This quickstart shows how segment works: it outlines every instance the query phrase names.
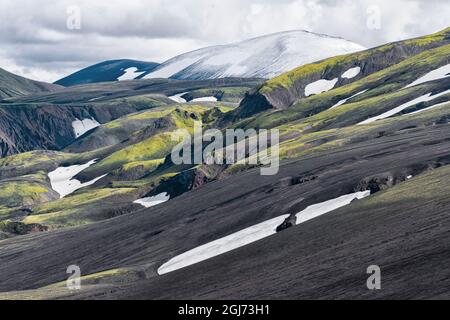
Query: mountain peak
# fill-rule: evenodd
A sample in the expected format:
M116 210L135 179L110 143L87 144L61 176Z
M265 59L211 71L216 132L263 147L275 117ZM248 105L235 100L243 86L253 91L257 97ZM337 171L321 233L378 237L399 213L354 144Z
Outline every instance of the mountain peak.
M210 79L228 77L270 78L302 65L334 56L364 50L365 48L348 40L303 30L290 30L261 36L230 44L207 47L186 53L168 60L143 78L151 78L198 79Z

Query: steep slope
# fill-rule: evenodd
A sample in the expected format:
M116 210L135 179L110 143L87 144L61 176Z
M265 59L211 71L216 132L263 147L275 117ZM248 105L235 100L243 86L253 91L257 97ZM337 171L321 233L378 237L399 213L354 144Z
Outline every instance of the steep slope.
M6 240L0 248L0 291L34 289L66 280L65 267L78 260L84 275L120 268L141 267L144 271L138 282L129 287L86 287L78 293L63 291L67 295L82 295L91 290L126 297L135 297L135 288L142 293L142 298L155 297L156 289L161 297L172 298L202 297L205 290L211 296L230 297L236 290L254 284L247 297L258 297L257 292L275 293L283 281L264 281L264 289L250 276L244 281L236 281L236 286L215 290L214 286L222 287L226 284L211 265L219 262L225 266L232 264L242 272L247 272L269 264L266 271L287 280L286 285L301 275L307 275L312 266L328 265L330 254L340 256L339 261L353 261L352 272L361 272L363 279L369 261L354 259L364 252L370 257L382 255L387 246L407 253L389 255L379 261L384 265L410 263L412 268L428 261L428 255L418 256L427 247L438 253L448 242L439 237L445 234L445 217L442 213L448 210L448 200L444 177L448 176L448 167L434 174L421 177L423 171L448 164L449 141L446 137L450 128L447 124L413 131L399 132L391 136L353 144L349 146L283 163L279 175L262 178L257 170L245 172L185 194L157 207L95 224L43 234L26 236L19 239ZM351 192L368 188L368 181L383 190L398 184L394 198L381 195L355 202L349 208L323 217L217 258L164 276L158 276L156 270L164 263L178 254L250 226L281 215L299 212L311 204L318 203ZM418 296L424 292L402 281L408 278L400 267L392 270L391 276L403 283L394 294L398 297L406 295ZM448 274L448 268L435 268L435 277L422 277L431 297L444 291L446 285L435 280ZM179 277L198 270L208 277L208 282L194 280L192 285L198 289L197 293L187 290L193 286L179 286ZM292 287L299 289L282 289L283 298L296 297L300 289L314 286L314 279L305 279L309 285ZM422 189L426 186L425 200L420 205L410 200L411 190ZM344 286L342 290L329 294L335 297L352 296L359 292L355 288ZM323 285L333 285L339 276L322 277ZM303 248L305 254L297 253L289 258L281 258L295 248ZM396 245L400 240L411 244L410 251ZM318 260L313 255L322 251L317 245L323 241L323 257ZM430 233L423 228L431 223L439 233ZM374 250L367 252L358 246L363 243ZM279 274L273 264L288 268ZM248 255L257 246L256 256ZM250 264L246 267L240 261L248 260ZM299 270L290 275L288 269ZM410 175L414 176L410 182L405 182ZM315 175L316 179L301 179ZM282 248L286 246L290 248L286 253ZM272 248L279 254L273 254Z
M55 82L55 84L61 85L66 87L84 84L103 82L119 81L123 80L138 79L149 73L159 65L158 63L132 60L126 59L116 60L105 61L88 67L74 73Z
M404 60L431 49L444 46L450 44L450 27L440 32L428 36L397 42L360 52L336 57L302 66L269 80L241 103L241 107L234 113L235 119L243 118L268 109L286 109L304 98L357 82L364 78L398 64ZM399 73L394 75L386 72L384 78L381 73L374 86L382 85L386 80L394 85ZM427 61L423 61L424 68L415 70L420 74L430 70L436 65L431 64L426 69ZM334 103L338 102L340 97L336 95ZM399 86L390 88L391 91L400 87ZM412 78L414 76L412 72L408 72ZM351 94L343 97L348 99Z
M58 90L63 88L57 85L41 82L36 81L28 79L18 76L0 68L0 100L8 98L43 92L50 92Z
M299 30L285 32L277 33L243 41L238 43L204 48L175 57L163 63L143 78L204 79L222 78L224 77L271 78L301 65L337 55L364 50L362 46L343 39Z

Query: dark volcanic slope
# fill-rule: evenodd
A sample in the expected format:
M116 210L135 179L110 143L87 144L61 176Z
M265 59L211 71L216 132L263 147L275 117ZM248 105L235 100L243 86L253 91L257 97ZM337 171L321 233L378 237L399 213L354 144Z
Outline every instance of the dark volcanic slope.
M141 77L153 70L160 64L157 63L124 59L119 60L114 60L106 61L87 67L55 82L57 84L64 86L72 86L84 84L102 82L117 81L119 77L125 74L125 70L129 68L136 68L138 72L142 73Z
M450 200L443 195L433 199L429 195L416 197L428 189L422 187L430 182L425 179L403 184L402 189L411 192L409 198L393 197L398 188L379 196L375 195L373 201L364 201L323 216L256 243L216 258L164 276L129 285L103 297L93 291L83 297L139 299L366 299L380 298L409 299L449 298L450 272L446 267L450 262L450 218L449 214ZM382 291L369 291L366 285L367 277L366 270L369 265L377 265L381 267ZM450 171L446 168L433 173L435 186L443 186L450 177ZM380 206L379 200L385 200Z
M18 76L0 68L0 100L11 97L21 96L31 94L45 92L49 92L58 90L62 88L61 86L42 82L35 81Z
M121 288L96 288L76 293L81 296L139 298L191 298L200 297L241 298L245 297L318 298L369 297L370 292L365 291L366 268L370 263L382 266L385 290L378 292L376 297L435 297L448 292L449 233L447 213L450 207L449 199L437 192L446 186L448 171L446 167L437 172L438 179L420 175L423 171L449 164L450 127L446 124L424 129L415 129L344 147L336 151L284 163L276 176L260 176L259 170L253 170L212 183L174 199L161 206L87 226L5 240L0 249L0 291L34 289L66 279L66 267L72 264L79 265L84 275L120 267L145 265L148 270L143 280ZM389 181L401 184L346 208L236 251L178 272L160 277L156 275L157 268L169 259L190 249L273 217L288 213L295 213L310 205L366 188L368 181L376 182ZM415 176L411 181L403 182L409 174ZM98 292L104 290L110 294L98 296ZM424 201L411 201L415 197L422 197ZM396 196L399 187L405 189Z

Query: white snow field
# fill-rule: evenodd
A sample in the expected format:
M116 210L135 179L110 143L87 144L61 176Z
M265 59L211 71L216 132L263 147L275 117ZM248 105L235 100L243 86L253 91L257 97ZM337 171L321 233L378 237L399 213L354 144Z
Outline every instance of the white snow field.
M133 80L146 72L137 72L138 70L139 69L135 67L131 67L124 70L122 70L126 73L124 74L118 78L116 79L119 81Z
M331 109L333 109L340 106L344 104L349 100L351 100L351 99L356 97L368 91L368 89L364 90L355 94L356 95L353 95L348 98L341 100L330 108Z
M309 84L305 87L305 96L307 97L313 95L318 94L329 91L329 90L333 89L337 82L338 82L338 78L337 78L330 80L322 79Z
M407 88L418 85L424 83L445 78L450 77L450 64L441 67L426 74L404 88Z
M173 258L161 266L158 270L158 274L162 275L197 263L214 257L273 235L276 233L276 228L282 224L289 215L283 215L255 225L201 246L195 248ZM370 195L370 191L364 191L342 196L328 201L310 206L297 214L297 225L309 220L347 205L356 199L361 199Z
M85 164L79 165L75 165L67 167L59 167L55 170L47 174L50 180L51 186L53 190L60 194L60 198L64 198L66 196L71 194L77 190L91 185L106 176L107 174L103 175L85 183L82 183L75 179L71 180L76 175L92 165L97 161L94 159Z
M342 78L351 79L355 77L361 72L361 68L359 67L355 67L348 70L341 75Z
M189 102L216 102L218 101L216 97L212 97L212 96L210 97L203 97L194 99Z
M327 213L350 204L353 200L358 199L362 199L366 197L370 196L371 192L369 191L362 191L364 192L359 192L342 196L334 199L310 206L300 212L296 214L297 220L297 225L307 221Z
M438 94L432 95L432 93L429 93L425 95L419 97L399 106L386 112L382 114L368 119L358 124L359 125L369 124L378 120L384 119L394 115L402 111L407 108L415 105L422 102L427 102L432 100L440 96L450 93L450 89L445 91Z
M179 94L168 97L170 99L178 103L186 103L187 101L183 98L182 97L183 95L187 93L188 92L182 92L184 93L179 93Z
M141 205L147 208L155 206L168 201L169 199L170 201L170 196L166 193L162 193L157 195L156 196L143 198L133 201L133 203L136 203Z
M193 249L175 257L164 264L158 269L158 274L162 275L173 271L211 258L238 248L267 237L276 233L276 228L284 222L284 220L290 215L283 215L242 230L230 235L211 242Z
M309 32L301 30L296 30L267 35L232 44L209 47L204 48L177 56L163 63L152 72L145 76L144 79L153 78L202 79L212 79L226 77L243 77L272 78L300 66L334 56L364 50L365 48L347 40Z
M80 121L77 117L76 120L72 122L72 127L76 137L77 138L81 136L87 132L101 125L99 123L93 118L88 118L81 120Z

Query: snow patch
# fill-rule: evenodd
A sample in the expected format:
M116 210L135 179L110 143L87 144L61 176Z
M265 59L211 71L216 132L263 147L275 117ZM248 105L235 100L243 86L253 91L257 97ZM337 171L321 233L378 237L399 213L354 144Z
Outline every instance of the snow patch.
M343 78L350 79L355 77L361 72L361 68L359 67L356 67L352 68L343 73L341 77Z
M218 101L216 97L211 96L209 97L203 97L194 99L191 101L189 102L216 102Z
M307 221L327 213L350 204L353 200L358 199L362 199L366 197L370 196L371 192L369 191L362 191L364 192L359 192L342 196L337 198L307 207L306 209L296 214L297 220L297 225Z
M415 81L404 88L407 88L418 85L424 83L440 79L444 79L445 78L450 77L450 64L448 64L430 72Z
M270 236L276 233L276 228L290 215L283 215L255 225L232 234L193 249L175 257L164 264L158 269L158 274L161 275L186 267L222 254L262 239Z
M450 89L445 91L438 94L432 95L432 93L429 93L425 95L419 97L397 107L378 116L373 117L359 123L358 125L362 125L367 124L374 122L378 120L384 119L394 115L400 112L409 107L413 106L422 102L427 102L432 100L440 96L450 93Z
M187 93L188 92L184 92L182 93L168 97L170 99L178 103L186 103L187 101L183 98L181 97Z
M95 163L97 160L92 160L87 163L80 165L75 165L67 167L59 167L55 170L47 174L50 180L51 186L53 190L60 194L60 198L64 198L66 196L71 194L77 190L91 185L106 176L107 174L103 175L85 183L82 183L75 179L71 180L75 176Z
M322 79L309 84L305 87L305 96L307 97L315 94L319 94L325 92L326 92L334 88L334 87L338 81L338 78L334 78L336 79L330 80Z
M161 266L158 270L158 274L161 275L189 266L225 253L257 241L275 234L277 227L281 225L290 215L284 215L268 220L206 244L195 248L173 258ZM356 199L361 199L370 195L370 191L365 191L347 195L315 205L309 207L297 214L297 224L304 222L349 204Z
M120 81L133 80L146 72L138 72L139 69L135 67L131 67L124 70L122 71L126 72L116 80Z
M141 205L147 208L155 206L168 201L169 199L170 201L170 196L166 193L162 193L155 196L151 197L142 198L134 201L133 203L136 203Z
M348 100L352 100L351 99L356 97L368 91L368 89L364 90L360 92L359 92L352 96L348 98L341 100L330 108L331 109L333 109L339 106L345 104Z
M81 120L80 121L77 117L76 120L72 122L72 127L76 137L77 138L81 136L87 132L101 125L99 123L93 118L88 118Z

